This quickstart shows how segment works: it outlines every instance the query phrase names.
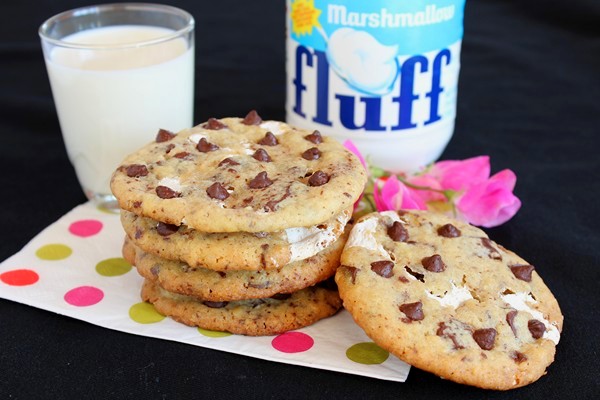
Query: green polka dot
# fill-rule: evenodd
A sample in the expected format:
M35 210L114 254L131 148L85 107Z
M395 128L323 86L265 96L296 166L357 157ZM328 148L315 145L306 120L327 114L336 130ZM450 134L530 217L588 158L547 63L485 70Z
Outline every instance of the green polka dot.
M347 358L357 363L369 365L376 364L380 364L387 360L389 353L385 350L380 347L376 344L372 342L365 342L361 343L358 343L354 345L347 349L346 354Z
M217 338L231 336L231 333L227 332L215 331L198 328L198 332L204 336L215 338Z
M119 276L124 274L130 271L132 267L130 263L123 258L111 258L103 260L96 265L96 272L101 275L108 277Z
M35 253L37 257L43 260L60 260L64 259L68 257L72 254L72 249L66 245L60 244L49 244L39 248Z
M103 213L115 215L118 215L120 212L118 208L112 208L110 204L106 204L104 203L99 205L95 208L99 211Z
M157 311L151 303L141 302L142 303L137 303L130 307L129 312L129 317L134 321L141 324L147 324L156 323L161 321L166 317Z

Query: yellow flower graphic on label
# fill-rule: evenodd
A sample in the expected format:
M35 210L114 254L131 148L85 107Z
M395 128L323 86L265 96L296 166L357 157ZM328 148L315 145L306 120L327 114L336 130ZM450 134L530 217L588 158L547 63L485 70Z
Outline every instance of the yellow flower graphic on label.
M317 28L321 27L319 23L318 18L321 13L321 10L315 8L314 4L314 0L297 0L292 2L291 7L290 15L292 23L292 30L297 36L308 34L312 34L313 27Z

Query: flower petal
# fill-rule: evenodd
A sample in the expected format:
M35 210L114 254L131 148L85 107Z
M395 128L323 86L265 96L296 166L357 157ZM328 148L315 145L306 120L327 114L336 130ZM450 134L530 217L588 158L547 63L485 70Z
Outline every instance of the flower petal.
M521 202L512 192L516 182L516 176L511 170L503 170L493 176L485 182L474 185L457 201L457 208L466 219L472 224L485 227L492 227L500 225L507 221L514 216L521 206Z
M410 184L421 187L425 188L429 188L431 190L425 190L410 188L410 190L417 192L420 198L422 198L425 202L434 201L442 201L446 200L445 196L441 193L434 191L437 190L443 190L442 186L438 180L434 176L430 174L424 174L408 177L407 180Z
M435 163L431 169L431 174L437 177L443 189L449 189L457 191L466 190L473 185L484 182L490 177L490 167L489 156L484 155L462 160L448 160Z

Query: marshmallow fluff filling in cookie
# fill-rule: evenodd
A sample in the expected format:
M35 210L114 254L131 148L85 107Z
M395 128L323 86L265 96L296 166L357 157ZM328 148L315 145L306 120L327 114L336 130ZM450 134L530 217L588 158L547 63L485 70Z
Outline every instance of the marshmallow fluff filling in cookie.
M217 271L199 267L191 267L183 262L168 260L146 252L135 245L127 236L123 246L123 255L130 263L136 267L138 273L145 278L157 283L165 289L172 292L212 301L232 301L246 299L266 297L282 293L290 293L313 285L332 277L337 269L349 227L347 227L346 232L332 244L322 251L307 259L290 263L277 270L260 270L256 271L242 270L233 270L225 272Z
M340 226L342 232L351 217L351 211L345 211L335 218L335 223L321 224L307 228L303 227L289 228L285 229L285 235L290 247L290 262L300 261L308 258L322 251L335 242L340 235Z
M291 227L279 232L266 232L252 233L248 232L214 233L196 231L184 225L179 226L166 224L122 210L121 215L122 224L127 234L134 243L146 251L168 259L186 261L189 265L224 271L230 269L257 270L262 269L279 269L290 263L307 259L324 250L339 239L353 212L349 209L344 211L331 220L309 227ZM234 258L231 252L237 252Z

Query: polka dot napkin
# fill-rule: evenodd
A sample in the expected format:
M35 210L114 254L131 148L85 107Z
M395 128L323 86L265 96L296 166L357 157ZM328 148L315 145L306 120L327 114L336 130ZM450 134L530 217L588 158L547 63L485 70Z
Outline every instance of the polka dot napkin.
M344 310L332 317L305 328L275 336L249 337L188 327L159 314L150 303L141 302L140 294L142 279L131 265L122 258L121 250L124 234L117 214L97 208L89 202L77 207L40 233L18 253L0 264L0 297L78 319L107 328L139 335L176 341L268 360L403 382L407 379L410 367L373 343L353 321L350 315Z

